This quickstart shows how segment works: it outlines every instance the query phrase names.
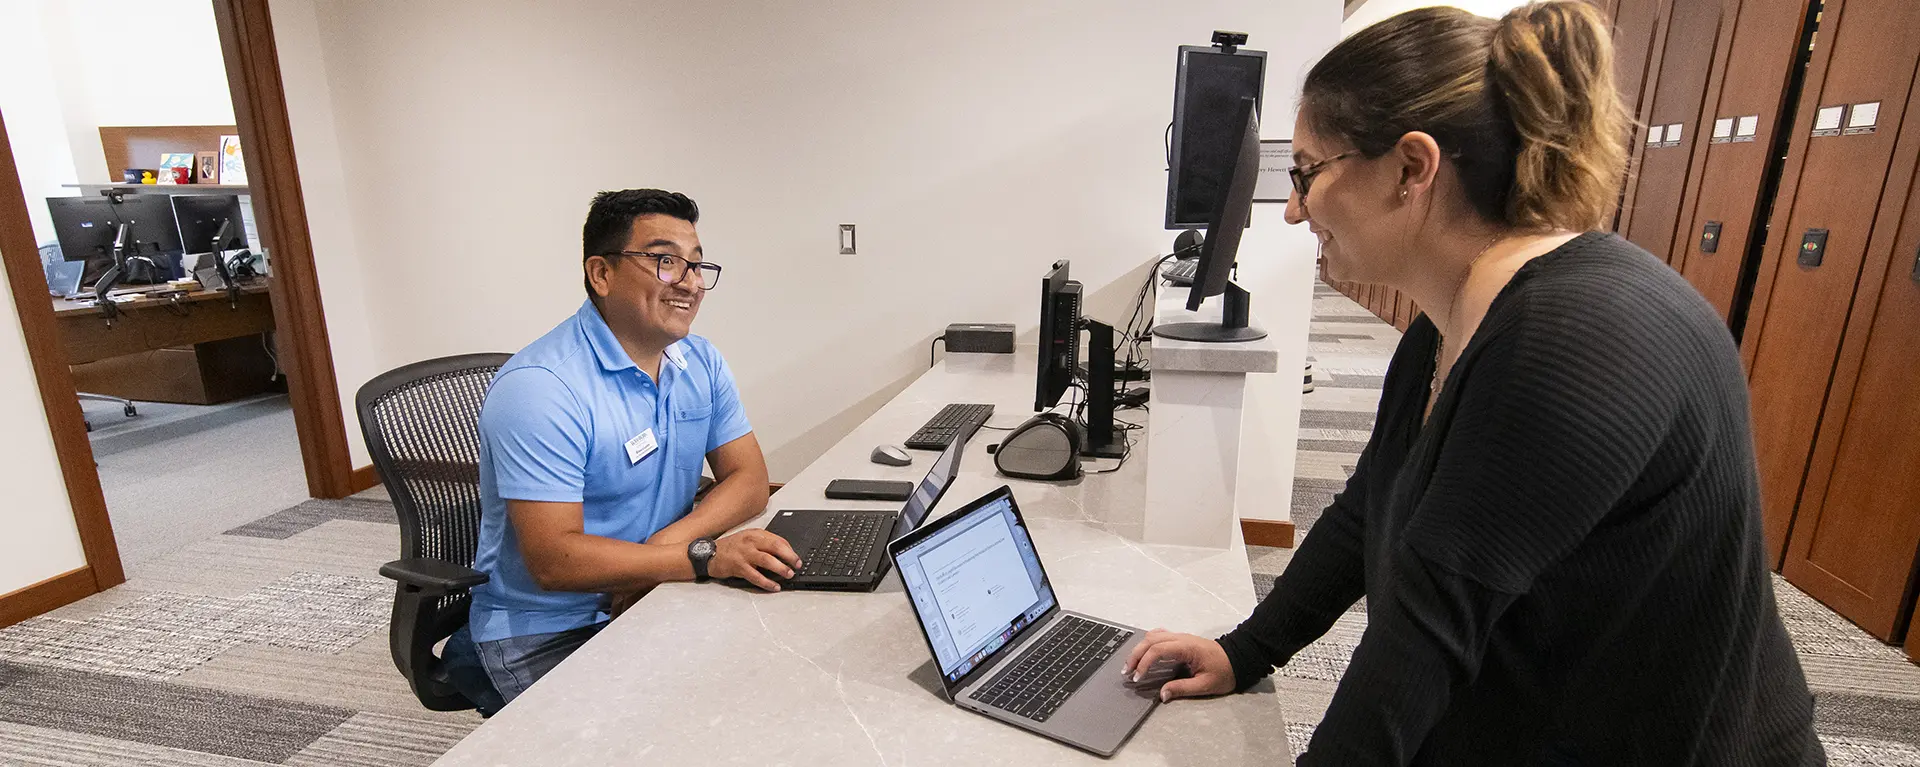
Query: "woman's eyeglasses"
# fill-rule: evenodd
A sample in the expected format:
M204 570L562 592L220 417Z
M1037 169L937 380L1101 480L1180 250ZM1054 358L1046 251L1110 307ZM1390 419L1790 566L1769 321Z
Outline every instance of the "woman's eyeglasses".
M1294 190L1303 197L1308 193L1313 179L1323 171L1326 166L1336 161L1360 154L1359 150L1349 150L1321 160L1304 165L1289 167L1287 170Z

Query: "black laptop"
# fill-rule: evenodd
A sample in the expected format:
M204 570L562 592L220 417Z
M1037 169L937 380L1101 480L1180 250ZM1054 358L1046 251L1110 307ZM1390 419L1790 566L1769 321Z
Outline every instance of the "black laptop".
M783 589L872 591L883 579L892 565L887 553L887 543L918 528L957 476L962 454L974 428L961 430L937 459L900 510L778 510L766 529L788 540L802 560L803 567L792 578L782 582Z

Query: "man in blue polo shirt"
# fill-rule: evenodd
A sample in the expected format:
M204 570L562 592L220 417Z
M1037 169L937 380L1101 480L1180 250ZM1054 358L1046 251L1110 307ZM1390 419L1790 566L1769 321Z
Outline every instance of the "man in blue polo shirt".
M628 599L666 581L742 578L770 591L802 564L786 540L758 528L717 537L763 511L768 499L768 470L725 361L710 342L689 332L706 292L717 284L721 267L705 261L696 230L698 207L682 194L645 189L601 193L593 201L582 233L587 298L574 315L515 355L494 377L482 410L480 476L483 512L475 566L492 578L473 590L469 625L450 640L445 654L453 681L489 715L516 697L605 626L614 599ZM712 465L717 481L697 509L692 506L704 462Z

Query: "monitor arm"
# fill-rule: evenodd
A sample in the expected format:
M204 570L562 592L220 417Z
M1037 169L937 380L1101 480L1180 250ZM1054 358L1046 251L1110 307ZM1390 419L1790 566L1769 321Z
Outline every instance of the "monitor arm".
M116 287L124 275L127 261L125 250L128 227L125 223L116 223L111 255L112 265L97 281L94 288L96 303L110 327L119 314L119 309L109 297L109 292Z
M223 246L231 230L233 220L229 218L223 220L212 240L210 252L215 256L215 262L216 270L226 287L231 308L237 310L240 291L229 269Z

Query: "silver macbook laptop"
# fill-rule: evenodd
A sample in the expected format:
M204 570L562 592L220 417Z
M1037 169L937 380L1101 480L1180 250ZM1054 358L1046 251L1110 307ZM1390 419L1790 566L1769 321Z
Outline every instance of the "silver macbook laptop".
M1113 755L1158 703L1157 689L1128 686L1121 672L1126 658L1145 631L1060 608L1009 487L1004 487L891 543L888 547L939 670L947 696L955 705L1103 756Z

